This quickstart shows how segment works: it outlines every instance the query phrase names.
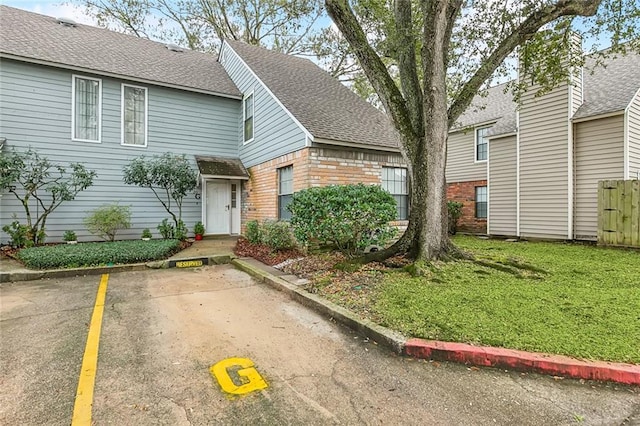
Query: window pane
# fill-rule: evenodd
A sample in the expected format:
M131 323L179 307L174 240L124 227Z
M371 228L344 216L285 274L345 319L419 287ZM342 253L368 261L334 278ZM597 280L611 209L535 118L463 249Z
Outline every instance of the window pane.
M237 206L237 184L231 184L231 208L236 208Z
M382 167L382 178L381 187L393 195L397 205L397 220L405 220L408 216L408 199L407 170L403 168Z
M96 80L77 78L75 80L75 98L74 102L75 114L74 121L75 119L74 138L95 141L99 141L99 96L100 82Z
M253 101L253 93L244 99L244 142L251 140L253 137L253 122L254 124L253 115L254 110Z
M146 90L143 88L124 86L124 115L123 119L124 133L124 144L135 145L146 145L146 98Z
M486 185L481 187L476 187L475 190L476 218L487 218L487 189Z
M289 212L286 208L292 200L293 195L291 194L289 195L280 195L278 198L279 209L279 213L278 218L282 220L287 220L291 219L291 212Z
M489 126L484 128L476 129L476 161L482 161L487 160L487 141L486 136L489 130Z
M279 177L278 176L279 184L279 195L285 195L293 193L293 166L289 166L282 168L278 169Z

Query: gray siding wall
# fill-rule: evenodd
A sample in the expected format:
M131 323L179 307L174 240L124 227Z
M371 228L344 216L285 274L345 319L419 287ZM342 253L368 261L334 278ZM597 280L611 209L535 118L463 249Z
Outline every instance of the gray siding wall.
M520 116L520 226L521 236L540 238L568 238L568 191L569 179L568 150L568 127L569 91L568 86L564 84L541 97L535 98L536 87L531 88L523 95Z
M634 99L630 105L628 112L628 127L629 149L629 177L632 179L640 179L640 91L636 93L636 94Z
M243 143L242 116L242 110L240 114L240 123L238 141L241 160L246 167L250 167L298 150L304 147L306 143L306 134L302 129L254 76L240 58L229 46L224 45L222 64L232 80L243 94L254 93L254 140L246 144Z
M623 115L577 123L574 127L574 159L575 181L574 214L574 233L576 239L597 240L597 208L598 202L597 193L598 181L608 179L623 179L624 168L623 121Z
M448 183L468 181L483 180L487 180L487 163L483 162L475 163L475 138L474 129L470 129L466 132L462 131L451 133L448 136L446 172L446 178Z
M162 219L169 216L150 190L123 184L122 179L122 168L130 160L141 155L150 156L167 152L187 155L195 165L193 154L238 157L238 130L240 101L148 85L148 148L121 147L121 80L102 78L102 143L77 142L71 140L71 99L72 71L3 60L1 64L0 85L0 136L8 139L3 151L13 147L21 151L30 146L53 162L65 165L71 162L79 162L98 173L94 185L70 202L62 204L51 216L47 224L48 241L57 241L66 229L75 230L81 241L98 239L87 232L81 223L87 212L104 204L118 202L122 205L131 205L133 229L119 233L118 238L139 238L142 229L148 227L157 238L158 234L156 227ZM190 230L201 218L201 203L192 192L186 197L183 207L183 219ZM25 215L12 194L3 194L1 199L0 223L9 223L14 212L22 221ZM2 233L2 242L7 240L6 234Z
M494 235L515 236L517 232L517 156L516 135L495 139L491 139L490 144L489 183L489 234Z

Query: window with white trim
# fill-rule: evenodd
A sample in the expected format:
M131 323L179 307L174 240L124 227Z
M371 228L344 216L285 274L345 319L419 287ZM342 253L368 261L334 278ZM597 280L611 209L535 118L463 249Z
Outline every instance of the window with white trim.
M74 75L72 79L72 139L75 140L91 142L100 142L101 136L101 103L102 81L98 79L76 76Z
M282 167L278 169L278 219L283 220L287 220L291 219L291 212L287 211L287 207L292 200L293 194L293 166Z
M481 219L487 219L487 186L480 186L475 188L475 217Z
M382 188L389 192L395 200L397 205L397 220L406 220L408 217L408 196L407 173L407 169L403 168L383 167L382 170Z
M487 135L490 127L484 127L480 128L477 128L475 132L475 159L477 162L486 161L488 157L488 142Z
M243 102L243 139L245 143L252 141L254 137L254 96L253 92L244 97Z
M143 87L122 84L122 144L127 145L145 147L147 146L147 104L147 88Z

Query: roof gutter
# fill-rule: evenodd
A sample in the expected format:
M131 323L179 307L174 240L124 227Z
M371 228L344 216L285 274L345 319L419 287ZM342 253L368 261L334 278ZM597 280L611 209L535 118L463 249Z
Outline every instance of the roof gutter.
M338 146L352 148L356 148L372 150L391 152L396 153L400 153L400 149L396 147L388 147L375 145L363 144L342 141L320 138L315 138L316 145L318 144Z
M570 120L574 123L578 123L582 122L611 117L624 114L626 110L620 110L618 111L610 112L597 115L590 116L577 118L573 118Z
M243 96L229 94L190 87L140 78L137 77L102 71L89 68L75 66L71 65L15 55L3 52L0 52L0 58L4 58L24 62L41 65L54 67L79 72L97 75L131 81L139 83L164 87L186 91L210 95L226 98L241 100Z

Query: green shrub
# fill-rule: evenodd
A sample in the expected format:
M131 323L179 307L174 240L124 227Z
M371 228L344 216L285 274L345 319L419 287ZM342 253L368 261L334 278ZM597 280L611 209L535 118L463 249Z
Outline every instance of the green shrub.
M18 220L14 220L10 225L6 225L2 227L3 231L8 234L11 239L8 244L15 248L22 248L28 245L33 245L33 243L29 237L29 228L25 225L21 225Z
M148 228L144 228L142 232L141 238L152 238L152 234L150 230Z
M169 223L169 220L165 218L157 227L157 228L161 235L163 239L174 239L175 237L175 229L174 225Z
M92 211L84 220L84 224L91 233L109 241L114 241L116 233L120 229L129 229L131 226L131 212L129 206L121 206L117 204L108 204L100 207Z
M448 212L448 225L449 233L453 235L457 234L457 227L459 218L462 216L462 211L463 205L461 202L449 201L447 202Z
M67 242L72 241L77 241L77 236L75 232L71 230L66 230L63 236L63 240Z
M262 228L260 224L256 219L251 221L247 222L245 236L248 241L253 244L259 244L263 242Z
M296 242L292 231L291 226L288 222L280 221L265 221L262 226L262 242L274 250L286 250L295 248Z
M388 224L396 218L396 202L390 194L377 185L355 184L357 185L335 185L305 189L295 194L288 208L292 213L291 223L296 239L305 244L316 242L322 245L332 245L342 251L353 254L371 245L384 245L396 234L397 229Z
M183 241L187 239L188 232L187 228L182 220L178 220L178 225L175 230L175 239L177 239L181 241Z
M132 240L130 241L102 242L98 243L83 243L72 245L63 244L59 245L28 248L18 252L17 256L27 267L35 269L48 269L99 266L110 264L121 264L143 262L161 259L168 257L179 249L179 240L154 240L150 241Z

